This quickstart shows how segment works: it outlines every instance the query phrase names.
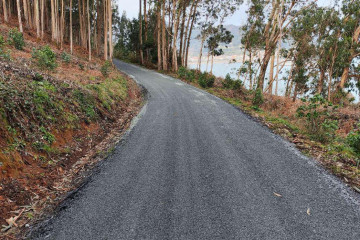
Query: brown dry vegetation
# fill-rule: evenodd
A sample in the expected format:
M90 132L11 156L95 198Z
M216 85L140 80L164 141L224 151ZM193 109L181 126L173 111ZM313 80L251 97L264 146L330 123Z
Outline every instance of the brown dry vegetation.
M66 193L74 189L79 185L89 169L105 156L129 125L131 120L137 113L142 103L141 91L135 83L112 67L109 75L105 78L100 71L103 61L97 58L90 62L87 61L87 51L77 47L70 63L62 62L61 53L69 47L64 44L64 50L60 50L55 44L50 43L48 35L43 41L39 41L32 32L24 32L26 45L23 51L16 50L13 46L5 45L6 49L11 51L11 61L0 60L0 225L10 226L3 229L3 237L11 238L16 229L11 223L11 218L21 215L14 223L21 227L35 221L45 212L54 208L64 197ZM54 71L42 71L35 66L31 56L32 49L40 47L48 43L52 50L56 53L58 66ZM11 25L0 24L0 34L6 38Z

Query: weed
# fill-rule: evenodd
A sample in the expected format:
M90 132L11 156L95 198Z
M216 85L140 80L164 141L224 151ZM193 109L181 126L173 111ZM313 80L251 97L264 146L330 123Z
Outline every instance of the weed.
M82 72L85 68L85 66L83 64L79 63L79 67L81 71L82 69Z
M74 96L79 102L81 110L85 113L88 118L93 119L94 119L97 115L95 111L95 107L94 98L89 94L79 90L74 90L73 94Z
M23 50L25 43L23 35L21 32L19 32L17 28L14 28L9 31L9 40L8 38L9 44L10 44L14 46L15 48L19 50Z
M62 61L68 64L71 62L71 55L66 53L67 52L63 52L61 55L61 57Z
M56 57L55 53L51 50L51 49L48 45L43 47L42 48L37 50L34 48L32 52L32 57L35 61L36 64L40 69L45 70L53 70L57 68Z
M102 74L104 77L108 77L108 76L111 71L111 65L110 61L105 61L105 62L102 66L100 70Z
M55 138L53 134L49 133L43 126L41 127L40 127L39 131L40 129L40 131L43 135L43 137L42 138L51 145L54 141L55 143Z

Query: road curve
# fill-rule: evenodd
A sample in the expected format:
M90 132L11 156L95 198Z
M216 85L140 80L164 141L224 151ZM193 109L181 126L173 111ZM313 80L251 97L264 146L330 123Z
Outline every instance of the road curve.
M231 105L203 91L161 74L115 60L116 67L134 78L148 90L149 98L135 126L87 184L72 199L67 201L62 208L41 230L33 234L32 239L182 239L186 240L203 239L360 239L360 223L359 196L351 192L347 187L316 164L314 160L304 157L288 143L248 117Z

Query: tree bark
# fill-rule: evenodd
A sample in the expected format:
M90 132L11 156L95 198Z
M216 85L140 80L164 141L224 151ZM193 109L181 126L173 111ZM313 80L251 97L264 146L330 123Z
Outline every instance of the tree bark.
M158 70L161 70L162 68L162 63L161 46L161 29L162 31L161 24L161 7L160 3L157 3L157 46L158 64Z
M317 87L317 93L320 94L322 93L324 81L325 75L325 71L324 69L320 69L320 76L319 81Z
M112 7L111 0L108 0L108 16L109 22L108 26L109 36L109 57L111 61L113 56L113 51L112 34Z
M8 22L8 16L7 9L6 0L2 0L3 4L3 8L4 20L6 22Z
M89 56L89 61L93 60L92 59L91 50L92 52L91 45L91 33L90 18L89 4L89 0L87 0L87 17L88 33L88 40Z
M35 21L36 25L37 37L40 38L40 24L39 20L40 22L39 17L39 0L35 0L34 3L34 7Z
M143 49L142 26L142 0L139 0L139 37L140 47L139 51L140 55L140 61L143 66L144 64L144 60Z
M21 16L20 1L21 0L17 0L17 7L18 19L20 32L23 33L23 29Z
M107 36L107 26L108 28L107 23L108 23L107 18L107 1L109 0L103 0L103 5L104 21L104 59L107 60L108 60L108 50L107 45L108 41Z
M73 12L72 4L73 0L70 0L70 10L69 8L70 14L70 25L69 27L70 31L69 29L70 33L70 53L73 54L73 33L72 18L72 10Z
M166 34L166 30L165 13L166 13L165 8L165 0L163 0L162 5L162 50L163 58L162 56L163 65L163 69L164 71L168 71L168 62L167 51L166 46L167 48Z

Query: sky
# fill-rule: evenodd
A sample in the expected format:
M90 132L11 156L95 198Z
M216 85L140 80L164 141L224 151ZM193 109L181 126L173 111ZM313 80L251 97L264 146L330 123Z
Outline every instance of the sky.
M139 11L139 1L137 0L115 0L119 7L120 13L124 11L126 11L128 17L133 18L138 17ZM246 11L247 7L244 3L240 8L235 14L230 17L229 16L226 20L225 25L232 24L238 26L240 26L244 24L246 20ZM325 6L332 5L335 0L318 0L318 4L321 6Z

